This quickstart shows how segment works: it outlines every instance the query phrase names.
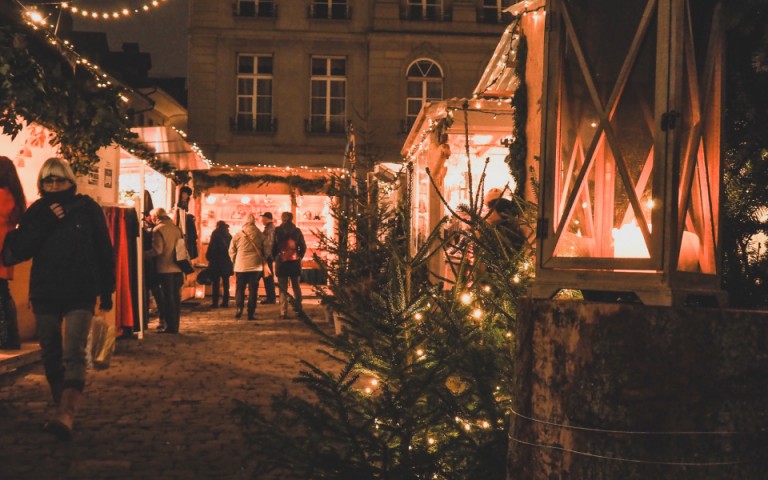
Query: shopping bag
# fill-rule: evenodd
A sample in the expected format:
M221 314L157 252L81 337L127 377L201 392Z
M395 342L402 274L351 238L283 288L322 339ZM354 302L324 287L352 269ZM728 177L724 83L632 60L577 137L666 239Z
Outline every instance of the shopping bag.
M102 370L108 368L115 349L116 339L116 329L114 322L110 321L101 315L95 315L92 320L87 346L88 365L97 370Z
M175 246L174 255L174 259L176 264L177 264L184 274L190 274L194 272L194 268L191 262L187 248L185 239L183 237L178 239Z

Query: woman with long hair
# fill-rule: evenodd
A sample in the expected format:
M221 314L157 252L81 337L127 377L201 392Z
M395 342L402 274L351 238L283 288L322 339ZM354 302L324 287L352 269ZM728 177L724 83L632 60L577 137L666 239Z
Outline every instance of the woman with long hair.
M14 164L8 157L0 156L0 245L1 247L8 232L16 227L26 209L26 202L23 190ZM5 350L21 349L21 344L18 327L16 306L9 289L9 280L13 280L13 266L6 266L0 258L0 349Z
M38 176L37 185L41 197L27 209L16 230L8 232L2 256L12 264L32 258L29 297L37 322L37 330L45 373L56 408L55 412L43 429L63 441L71 438L75 412L85 386L86 364L86 344L97 299L103 312L112 310L112 294L115 290L115 265L113 251L104 213L99 205L88 196L76 193L76 178L67 161L60 158L49 158L42 166Z

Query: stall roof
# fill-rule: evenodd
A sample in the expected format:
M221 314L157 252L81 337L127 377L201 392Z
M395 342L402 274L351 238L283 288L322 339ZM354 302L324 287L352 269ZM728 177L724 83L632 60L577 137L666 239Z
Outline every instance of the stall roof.
M520 81L515 73L517 58L517 50L520 40L519 18L522 13L535 11L540 9L545 5L545 0L526 0L514 4L504 10L515 16L515 20L507 27L498 44L495 51L473 93L474 97L497 98L511 98L519 85Z
M178 170L207 170L211 167L205 160L181 134L172 127L162 126L154 126L150 127L137 127L130 129L139 136L139 141L154 149L155 155L162 161L167 162L172 165Z
M455 98L446 100L425 104L417 117L400 153L406 158L418 148L423 139L432 131L434 123L443 119L452 111L453 123L447 131L448 135L447 142L450 146L452 151L459 152L464 151L466 144L464 133L465 120L463 110L466 104L467 112L467 122L469 126L469 143L473 146L474 154L479 157L485 155L488 150L497 150L504 148L500 142L504 139L512 137L514 125L513 118L513 110L509 103L496 100Z

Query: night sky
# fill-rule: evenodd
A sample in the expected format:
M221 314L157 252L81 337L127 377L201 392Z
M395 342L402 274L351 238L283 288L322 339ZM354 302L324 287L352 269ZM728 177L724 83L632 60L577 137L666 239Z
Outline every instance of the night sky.
M90 20L74 14L74 29L80 31L106 31L111 51L121 51L123 43L130 42L138 43L141 51L150 53L152 58L151 77L186 77L187 59L187 28L189 8L189 0L169 0L146 13L138 13L126 18L114 20ZM125 6L129 7L145 3L134 0L80 0L71 4L99 11L116 9Z

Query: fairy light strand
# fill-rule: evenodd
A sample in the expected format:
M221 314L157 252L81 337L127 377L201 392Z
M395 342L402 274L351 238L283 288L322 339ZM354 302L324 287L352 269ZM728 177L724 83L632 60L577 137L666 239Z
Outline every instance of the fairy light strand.
M134 15L148 13L168 2L168 0L153 0L145 2L134 8L125 5L111 10L104 10L90 9L77 5L84 3L76 1L64 2L57 3L62 10L68 10L73 14L88 20L108 20L112 21L129 18Z

